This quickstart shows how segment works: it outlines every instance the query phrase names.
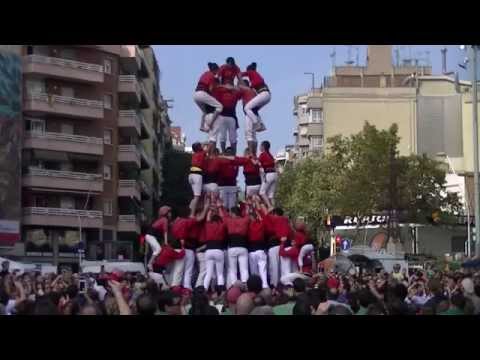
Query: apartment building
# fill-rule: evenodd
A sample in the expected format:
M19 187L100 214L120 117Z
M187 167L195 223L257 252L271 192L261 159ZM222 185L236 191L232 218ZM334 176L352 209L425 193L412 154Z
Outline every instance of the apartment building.
M410 81L413 74L424 76L431 75L431 66L394 66L392 56L392 45L368 45L366 66L340 66L334 67L332 75L324 78L323 87L295 97L294 102L294 115L296 119L296 126L294 132L297 156L301 158L314 154L321 154L325 147L326 138L340 134L347 136L360 132L366 120L381 129L387 128L394 123L398 123L401 140L399 148L401 154L407 154L415 150L414 135L416 104L416 81Z
M173 148L179 151L185 151L186 140L186 136L185 135L182 131L181 127L176 126L170 128L171 134L172 144Z
M21 241L12 249L3 249L3 254L34 261L75 262L80 239L85 246L85 254L88 259L132 258L141 226L151 221L158 207L161 193L161 159L164 148L169 143L170 121L159 88L159 68L152 48L147 45L38 45L22 46L23 70L23 110L22 197Z

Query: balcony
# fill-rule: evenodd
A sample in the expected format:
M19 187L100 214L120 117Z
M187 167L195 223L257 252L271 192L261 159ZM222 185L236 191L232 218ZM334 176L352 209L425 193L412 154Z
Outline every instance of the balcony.
M78 228L80 224L82 228L103 228L103 213L99 211L91 211L71 209L59 208L27 207L23 209L23 225L57 226L62 227L69 227Z
M103 119L104 113L103 101L82 99L42 93L30 93L26 92L24 104L24 111L28 112L34 115L48 113L46 114L60 115L73 118Z
M141 188L139 183L135 180L119 180L118 196L121 197L125 197L136 198L137 200L141 200Z
M99 138L50 132L44 132L26 131L25 136L24 147L38 149L73 153L77 153L95 155L103 155L103 139Z
M154 163L150 156L146 153L144 148L142 147L144 146L139 146L139 150L141 158L141 169L145 170L146 169L152 168Z
M119 110L119 118L118 125L127 135L132 136L136 135L140 136L142 132L142 121L143 117L134 110Z
M79 190L93 192L103 192L103 179L101 174L92 174L76 172L48 170L31 167L29 167L27 174L24 175L22 181L23 186L28 187L34 187L67 190Z
M146 183L142 180L139 180L139 184L141 192L141 196L142 200L149 200L152 195L152 188Z
M150 75L143 51L138 45L122 45L120 55L120 62L122 63L124 70L131 74L139 74L144 77L148 77Z
M134 107L138 106L141 103L142 99L141 91L141 87L135 75L119 75L118 91L121 103L132 105Z
M101 51L113 54L119 56L120 56L121 52L121 49L122 45L75 45L77 46L91 48Z
M118 220L118 231L121 232L134 232L138 234L140 234L141 231L140 222L137 216L135 215L119 215Z
M118 162L124 163L126 164L136 166L134 167L139 168L141 165L140 152L137 147L136 145L119 145L118 150Z
M37 55L24 56L23 63L23 70L24 74L46 75L49 77L68 80L73 80L81 82L104 83L104 73L103 66L99 65L52 57L49 57Z

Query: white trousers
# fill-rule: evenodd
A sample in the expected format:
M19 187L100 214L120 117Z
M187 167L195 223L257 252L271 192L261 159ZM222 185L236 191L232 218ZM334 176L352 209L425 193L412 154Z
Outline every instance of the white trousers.
M193 96L193 98L195 102L203 113L205 114L206 112L205 105L208 105L214 107L216 112L220 113L223 111L223 107L221 103L212 96L206 92L204 91L196 91Z
M184 273L185 261L185 256L184 258L176 260L167 267L166 274L167 280L169 281L169 285L173 287L176 286L181 286L182 284L183 277Z
M276 172L271 172L273 173L268 173L264 174L264 178L262 184L260 188L260 195L266 195L269 199L273 199L275 194L277 180L278 176Z
M254 195L258 195L261 187L261 185L249 185L251 186L246 186L246 196L249 197Z
M271 95L269 91L263 91L257 95L245 105L245 114L252 119L254 124L258 124L260 121L259 116L254 113L252 109L256 109L259 111L260 109L271 101Z
M237 205L237 196L238 188L235 186L220 186L219 189L220 193L220 197L223 202L223 205L225 209L229 210Z
M193 250L189 249L185 249L185 265L183 277L183 287L185 288L192 289L192 278L195 262L195 253Z
M219 188L217 184L215 183L208 183L203 185L203 192L208 193L206 194L213 193L217 193L219 192Z
M279 254L280 246L273 246L275 247L271 247L268 251L268 271L269 275L270 285L277 287L279 281L280 267L280 258Z
M247 142L256 142L257 140L256 131L254 127L254 121L251 117L246 114L245 119L245 137ZM260 115L256 116L258 117L260 123L262 121Z
M287 257L280 256L280 271L281 275L280 276L282 277L286 275L297 271L298 267L297 262L292 260L291 258ZM291 248L290 247L285 249L285 250L289 250Z
M237 135L236 122L235 118L231 117L223 116L220 115L217 119L219 123L220 128L219 133L219 141L222 142L226 142L227 140L227 135L230 145L233 143L237 143Z
M311 244L304 244L300 250L300 251L298 259L298 266L300 270L303 268L303 260L305 257L306 256L314 252L314 246Z
M298 278L305 280L309 280L311 278L310 277L298 272L294 272L292 273L286 274L281 277L280 282L284 285L289 286L293 286L293 281Z
M150 247L152 251L152 258L156 257L161 251L161 246L156 238L157 237L155 237L151 235L146 235L145 238L146 241Z
M216 143L222 128L223 119L220 117L218 117L211 127L208 133L208 141ZM213 119L214 115L215 114L207 114L205 118L207 118L205 120L207 124L210 124Z
M262 288L268 288L267 273L267 256L264 250L258 250L257 251L253 251L249 253L250 274L259 275L262 280Z
M205 251L206 275L204 280L204 284L205 289L208 289L213 276L214 271L216 273L217 281L217 285L221 286L225 285L224 274L224 251L217 249L210 249Z
M205 251L200 253L196 253L196 257L198 266L198 276L196 282L195 287L203 286L204 285L204 281L206 274Z
M228 288L238 281L237 271L239 267L240 273L240 278L241 282L246 283L248 279L249 274L248 269L248 252L246 248L242 247L232 247L227 250L228 262L228 271L227 286Z
M189 174L189 175L188 179L192 189L194 196L201 196L202 191L202 187L203 183L202 175L198 174Z

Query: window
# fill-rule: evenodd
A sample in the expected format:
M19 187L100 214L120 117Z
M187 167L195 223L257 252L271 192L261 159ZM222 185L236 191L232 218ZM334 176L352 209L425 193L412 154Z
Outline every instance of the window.
M112 130L110 129L105 129L104 132L104 144L112 145Z
M73 197L67 196L69 197L62 197L60 200L62 210L63 209L75 209L75 201Z
M111 200L104 200L104 215L107 216L112 216L113 210L113 201Z
M104 108L107 109L112 109L112 95L110 94L105 94L104 97Z
M104 59L104 73L107 74L111 74L112 72L112 60L110 59Z
M112 166L110 165L104 165L104 180L111 180L112 176Z
M62 86L61 89L61 95L67 97L74 98L75 93L73 88L72 87L68 87Z
M322 120L322 110L320 109L311 109L311 122L321 122Z
M38 133L43 134L45 131L45 120L43 119L27 119L30 123L30 127L31 131L38 134Z
M75 60L76 59L75 54L75 50L70 48L65 48L60 51L60 55L62 59L73 60Z
M311 136L310 140L310 144L312 149L319 148L322 146L323 146L323 136L321 135L319 136Z
M46 91L45 85L44 81L40 80L27 79L26 84L27 92L30 94L36 94L45 93Z

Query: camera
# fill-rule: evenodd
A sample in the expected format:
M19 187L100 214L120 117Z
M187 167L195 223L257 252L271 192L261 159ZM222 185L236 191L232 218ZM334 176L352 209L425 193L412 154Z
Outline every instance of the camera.
M85 278L81 278L80 280L79 278L79 293L83 294L86 293L87 287L87 280Z

